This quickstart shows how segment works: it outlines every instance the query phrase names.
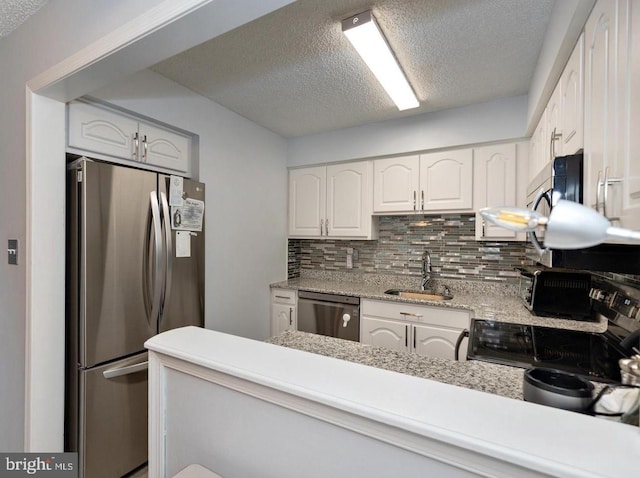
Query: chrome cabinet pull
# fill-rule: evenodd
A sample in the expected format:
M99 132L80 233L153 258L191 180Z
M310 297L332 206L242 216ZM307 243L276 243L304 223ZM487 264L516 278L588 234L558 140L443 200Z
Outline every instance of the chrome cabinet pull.
M289 299L289 297L285 296L275 295L276 298L281 299Z
M323 221L324 223L323 219L320 219L320 235L323 236Z
M400 312L400 315L409 316L419 318L424 317L422 316L424 315L420 314L405 312Z
M145 134L142 140L143 144L143 156L142 161L145 162L146 162L148 157L147 152L148 154L148 148L147 137Z
M609 217L607 211L608 193L608 189L609 185L614 184L621 183L623 180L620 178L608 178L609 173L609 169L608 165L605 169L605 172L603 184L603 215L611 221L621 219L618 217Z
M556 133L556 129L555 126L551 134L550 143L550 158L552 161L555 157L555 141L556 141L562 138L562 134L560 133Z
M415 212L416 208L416 199L417 193L414 189L413 194L413 209Z
M421 209L424 210L424 190L421 190Z
M408 347L408 341L409 327L407 324L405 327L405 347Z
M289 314L289 321L291 327L292 325L292 314L293 308L290 307Z
M139 160L139 136L137 132L136 132L133 137L134 143L134 160Z
M328 236L328 231L329 233L328 227L329 229L329 220L327 219L325 219L325 235Z
M600 213L600 205L601 203L600 192L603 185L602 178L602 171L598 171L597 185L596 194L596 211Z
M416 328L414 325L413 330L413 348L415 352L416 346Z

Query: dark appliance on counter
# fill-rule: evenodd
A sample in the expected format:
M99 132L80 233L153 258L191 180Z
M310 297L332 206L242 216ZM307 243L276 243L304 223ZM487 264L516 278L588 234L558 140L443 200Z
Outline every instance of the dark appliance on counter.
M537 233L527 233L530 243L527 248L527 256L535 262L548 267L634 274L640 274L640 246L624 244L603 244L593 247L575 250L544 250L544 237ZM573 155L557 157L540 172L529 184L527 190L527 207L538 212L544 216L548 216L551 210L561 199L583 203L583 154L581 152Z
M467 358L471 360L478 360L526 368L535 367L555 369L575 374L593 381L613 383L621 380L618 360L633 354L633 347L638 347L640 342L640 290L594 277L591 292L594 311L599 320L608 319L608 330L603 333L593 333L580 331L475 319L471 321Z
M298 307L297 322L299 331L312 333L359 342L360 317L359 310L360 301L359 297L355 297L304 291L298 291Z
M527 309L538 316L565 318L575 320L594 320L589 293L591 289L591 274L587 272L552 268L541 266L516 268L520 273L520 296Z
M67 190L67 278L65 434L65 451L79 452L79 477L93 478L122 476L146 463L148 455L148 354L143 344L146 340L163 331L189 325L203 326L204 310L204 225L199 205L204 206L205 185L185 178L181 189L185 204L171 208L172 176L92 160L82 157L68 165ZM171 224L170 218L181 211L182 219L180 227Z

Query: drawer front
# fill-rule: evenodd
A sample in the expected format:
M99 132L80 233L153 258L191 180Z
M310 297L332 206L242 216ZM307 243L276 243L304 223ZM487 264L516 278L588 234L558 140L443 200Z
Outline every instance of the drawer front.
M467 311L458 310L442 307L431 307L408 303L380 301L376 300L363 300L361 303L361 310L363 315L399 320L404 320L414 322L461 329L470 327L470 313Z
M271 301L274 303L286 304L291 305L295 305L297 297L297 291L293 290L283 289L271 289Z

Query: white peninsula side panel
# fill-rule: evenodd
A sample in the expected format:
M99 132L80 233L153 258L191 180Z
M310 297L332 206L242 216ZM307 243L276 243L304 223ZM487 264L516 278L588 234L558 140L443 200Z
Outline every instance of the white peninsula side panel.
M478 476L507 477L560 476L564 477L639 476L640 464L635 457L640 446L640 432L635 427L502 397L199 328L187 327L159 334L145 343L150 350L149 376L150 396L149 477L169 477L195 462L224 477L301 477L409 477L440 476L450 478Z

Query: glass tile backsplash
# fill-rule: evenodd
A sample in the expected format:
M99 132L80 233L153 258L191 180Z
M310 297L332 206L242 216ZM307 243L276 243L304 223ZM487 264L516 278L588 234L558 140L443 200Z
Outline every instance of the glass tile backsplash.
M517 284L519 275L514 268L531 262L525 258L525 245L521 242L475 241L475 219L474 215L451 214L439 216L379 216L379 239L370 241L362 241L319 239L290 239L288 243L288 278L300 277L300 270L311 269L337 271L347 271L347 248L351 247L357 251L353 261L353 272L421 276L423 251L428 250L431 256L433 278L446 278L487 281Z

